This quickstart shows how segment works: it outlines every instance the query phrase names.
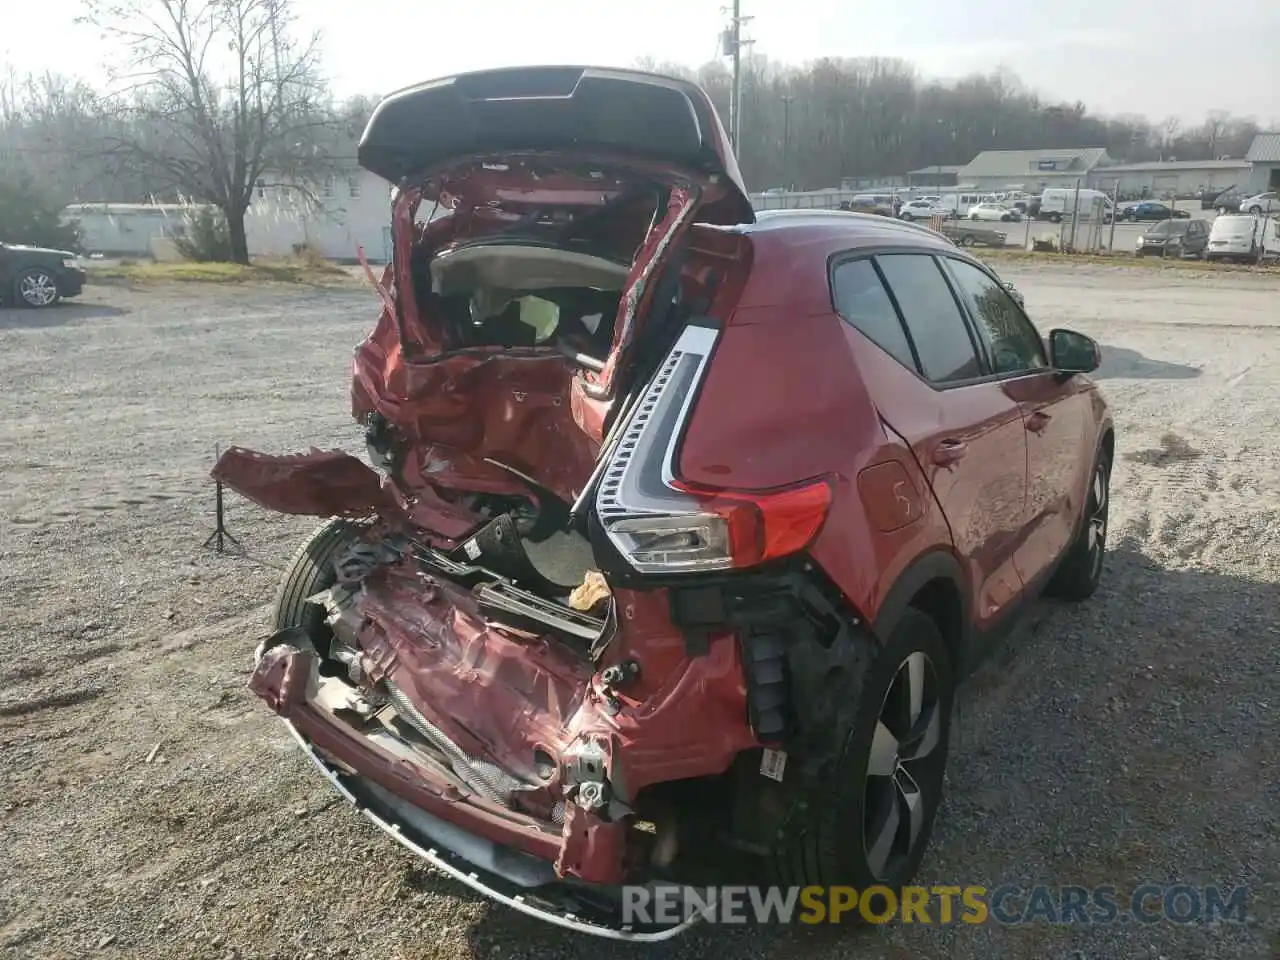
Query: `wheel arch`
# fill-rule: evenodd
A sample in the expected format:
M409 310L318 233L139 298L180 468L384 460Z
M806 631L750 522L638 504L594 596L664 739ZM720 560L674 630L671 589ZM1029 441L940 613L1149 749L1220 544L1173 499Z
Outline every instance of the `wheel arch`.
M1105 452L1109 460L1114 464L1115 454L1115 431L1113 425L1108 421L1102 426L1099 444L1099 449Z
M886 593L872 624L873 632L881 643L890 636L907 609L912 608L923 612L936 622L945 639L952 658L952 666L957 675L963 673L971 650L972 622L969 595L962 567L957 558L947 549L934 549L920 556L905 569Z

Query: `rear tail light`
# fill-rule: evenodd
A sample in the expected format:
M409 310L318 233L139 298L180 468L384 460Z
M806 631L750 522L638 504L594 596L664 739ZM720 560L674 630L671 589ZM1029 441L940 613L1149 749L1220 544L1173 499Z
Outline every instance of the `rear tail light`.
M691 326L685 330L650 383L627 424L597 492L596 511L606 535L631 566L641 573L667 573L740 569L784 557L804 549L819 532L829 509L833 490L825 478L780 490L749 492L705 488L679 481L674 474L676 448L719 333L711 327Z

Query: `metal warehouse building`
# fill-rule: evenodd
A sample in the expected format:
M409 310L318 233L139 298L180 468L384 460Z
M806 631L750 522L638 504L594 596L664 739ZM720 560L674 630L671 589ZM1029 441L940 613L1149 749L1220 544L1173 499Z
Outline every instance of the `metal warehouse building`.
M1261 133L1255 137L1246 155L1246 160L1250 163L1252 170L1249 186L1249 192L1258 193L1270 190L1280 190L1280 133Z
M1118 164L1095 168L1089 178L1089 186L1110 192L1117 187L1121 195L1137 195L1157 197L1194 195L1205 190L1217 190L1235 186L1245 189L1250 182L1252 167L1248 160L1217 160L1213 161L1176 161Z
M1037 194L1047 187L1071 187L1079 179L1083 186L1095 168L1112 163L1104 147L983 151L959 171L958 182L972 186L979 192L1017 190Z
M979 192L1022 190L1035 195L1047 187L1073 187L1078 180L1081 185L1110 192L1117 187L1122 195L1142 195L1155 197L1196 195L1202 191L1237 187L1246 195L1280 188L1280 132L1257 134L1243 159L1116 163L1102 147L1070 147L1028 150L985 150L963 167L926 167L907 175L913 184L925 182L924 174L934 170L933 182L938 181L937 171L955 172L955 180Z

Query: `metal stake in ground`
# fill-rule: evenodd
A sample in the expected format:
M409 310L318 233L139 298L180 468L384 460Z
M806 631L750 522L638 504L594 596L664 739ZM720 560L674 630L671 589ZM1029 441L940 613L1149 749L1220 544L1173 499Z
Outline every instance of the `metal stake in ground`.
M224 549L224 540L237 546L241 546L240 542L226 530L224 522L224 505L223 486L220 478L215 478L215 529L202 545L207 547L212 543L218 553L222 553ZM220 456L219 447L215 444L215 464Z

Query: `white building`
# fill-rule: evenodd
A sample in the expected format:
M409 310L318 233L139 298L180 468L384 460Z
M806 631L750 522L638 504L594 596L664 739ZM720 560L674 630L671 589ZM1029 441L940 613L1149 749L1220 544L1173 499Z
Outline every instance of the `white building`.
M303 244L332 260L356 262L361 245L371 263L382 263L390 260L390 186L385 180L353 164L343 164L340 171L303 191L281 186L264 177L256 187L246 217L246 237L250 256L288 256ZM171 239L183 233L187 219L200 205L190 204L115 203L94 201L71 204L64 211L64 220L78 220L85 251L111 257L150 257L156 254L155 240ZM425 218L431 211L425 208L420 214Z
M148 257L152 255L154 240L172 237L182 232L191 207L183 204L160 204L84 202L70 205L63 212L63 221L77 221L80 228L82 245L86 252L115 257Z
M251 256L284 256L293 253L296 246L305 244L326 258L342 261L356 261L361 246L370 262L386 262L391 258L390 203L390 185L384 180L351 162L341 164L338 172L304 191L273 183L269 176L259 181L246 216L246 238Z

